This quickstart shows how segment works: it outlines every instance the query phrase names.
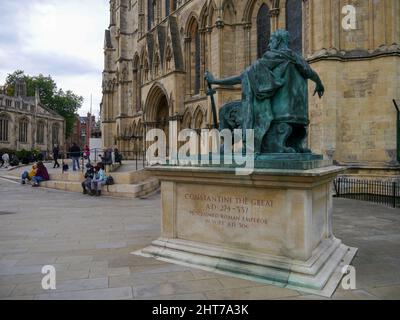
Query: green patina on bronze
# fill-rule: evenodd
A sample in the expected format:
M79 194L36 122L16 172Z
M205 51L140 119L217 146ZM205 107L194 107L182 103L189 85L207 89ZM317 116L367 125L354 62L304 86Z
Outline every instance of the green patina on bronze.
M286 30L277 30L271 36L268 50L263 56L244 71L241 75L219 80L215 79L208 71L205 77L209 85L242 85L242 100L229 103L220 108L220 130L227 129L253 129L255 138L254 145L254 153L267 158L269 154L311 154L310 150L304 147L309 124L308 109L308 78L316 83L315 94L322 98L324 91L324 87L320 78L303 57L295 52L288 48L289 34ZM244 144L247 138L243 136Z

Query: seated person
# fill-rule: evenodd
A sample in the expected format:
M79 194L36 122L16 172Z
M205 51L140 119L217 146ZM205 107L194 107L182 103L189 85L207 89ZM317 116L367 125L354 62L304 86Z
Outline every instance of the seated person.
M31 170L30 172L26 171L22 174L21 180L21 184L24 185L26 184L26 180L31 181L34 176L36 175L37 171L37 166L35 165L33 165Z
M63 172L68 172L69 170L69 166L64 160L62 163Z
M122 161L123 159L122 155L117 148L116 150L115 148L114 153L115 159L115 163L120 163L118 164L122 165Z
M39 161L37 164L37 170L36 175L32 177L32 181L33 183L32 187L39 187L39 185L41 182L48 181L50 180L49 175L47 169L44 165L43 162Z
M89 162L86 166L87 170L85 174L85 180L82 182L83 194L90 194L92 193L91 184L94 177L95 171L95 169Z
M92 189L91 195L101 196L102 186L106 185L106 181L107 179L105 174L104 167L103 163L98 163L96 168L95 169L94 177L93 178L91 182L91 191Z

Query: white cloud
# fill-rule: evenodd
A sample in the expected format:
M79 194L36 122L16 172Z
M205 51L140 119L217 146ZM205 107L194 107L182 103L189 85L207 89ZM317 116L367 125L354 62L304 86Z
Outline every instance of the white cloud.
M0 5L0 11L5 13L7 26L2 33L0 30L0 83L4 83L5 77L16 69L22 69L28 74L35 75L40 73L49 74L55 79L59 87L65 90L71 90L84 97L85 101L80 113L85 114L90 108L90 95L93 94L93 110L98 113L101 96L101 74L103 67L103 51L104 31L108 25L109 13L107 0L67 0L45 0L23 1L1 0Z

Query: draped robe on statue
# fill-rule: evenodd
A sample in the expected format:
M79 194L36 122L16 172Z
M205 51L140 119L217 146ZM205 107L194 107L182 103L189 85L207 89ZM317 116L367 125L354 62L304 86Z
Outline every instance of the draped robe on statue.
M267 133L271 126L272 121L298 124L307 126L309 124L308 111L308 90L307 79L312 79L316 74L309 66L305 59L290 49L268 50L262 58L253 63L242 75L242 103L243 119L242 130L254 129L255 143L255 153L261 153L263 139Z

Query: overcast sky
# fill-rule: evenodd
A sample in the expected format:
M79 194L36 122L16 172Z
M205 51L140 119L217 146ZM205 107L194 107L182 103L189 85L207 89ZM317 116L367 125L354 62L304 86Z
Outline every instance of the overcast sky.
M104 32L109 22L108 0L0 0L0 84L4 84L7 74L19 69L24 70L26 74L33 75L43 74L52 76L60 88L64 90L71 90L75 93L84 97L85 101L79 112L82 116L90 110L90 97L93 93L93 113L98 116L101 99L101 79L103 67L103 54Z

